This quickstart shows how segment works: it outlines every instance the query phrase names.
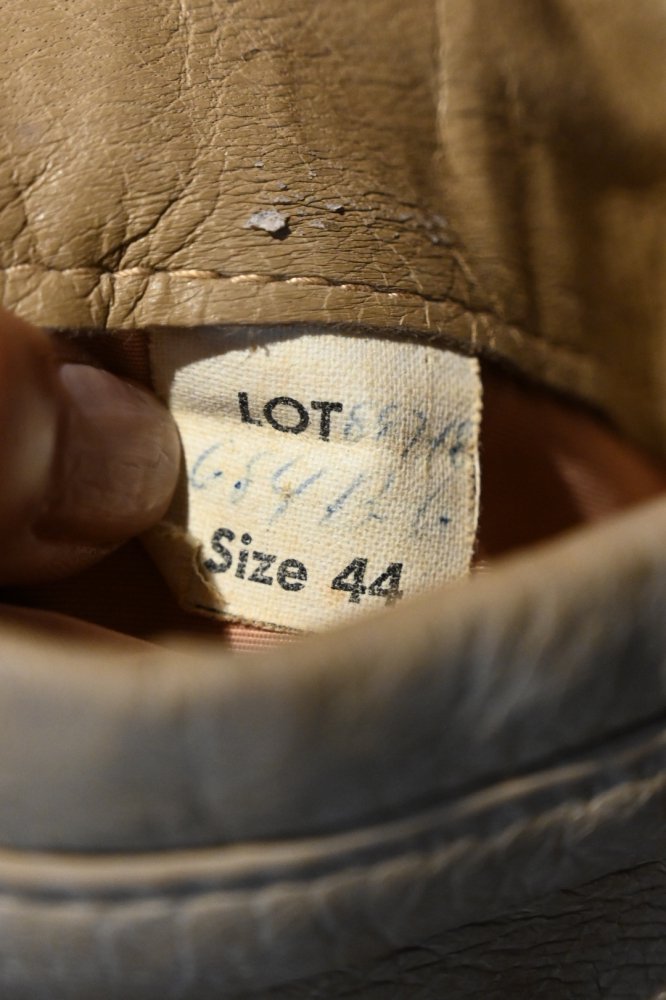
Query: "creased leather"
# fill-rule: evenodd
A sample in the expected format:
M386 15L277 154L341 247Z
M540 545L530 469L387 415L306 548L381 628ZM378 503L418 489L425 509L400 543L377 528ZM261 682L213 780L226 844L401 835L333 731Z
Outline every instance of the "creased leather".
M135 654L77 646L5 627L0 648L0 992L10 1000L286 997L609 997L655 1000L663 993L664 789L666 510L664 502L533 552L362 625L239 661L212 644L190 644L180 652ZM663 7L612 0L431 0L301 5L270 0L36 3L11 9L0 76L0 287L4 303L48 327L113 329L229 323L396 330L499 356L532 376L597 404L635 438L664 453L663 218ZM284 214L279 239L247 224L263 208Z
M349 627L281 646L268 655L234 657L215 644L188 642L181 655L162 651L113 655L66 642L59 651L52 640L5 628L0 653L0 694L7 720L0 735L0 842L18 848L76 850L148 850L320 833L399 816L498 778L512 776L652 720L666 708L664 595L666 590L666 556L654 540L666 531L666 504L659 500L615 521L506 562L503 566L428 594ZM26 741L26 732L40 732L40 740Z
M298 6L266 2L143 5L116 0L104 7L77 0L64 12L40 1L14 20L13 57L22 70L1 80L6 212L2 259L7 297L49 325L123 326L152 323L226 319L225 303L247 322L247 298L293 291L295 303L333 298L327 321L334 319L336 291L348 284L359 308L393 292L413 296L416 311L465 279L452 251L446 220L438 216L434 90L432 86L434 10L422 0L408 10L393 0L387 5L320 4L308 12ZM280 210L288 219L290 235L281 241L247 223L261 209ZM339 321L360 319L356 309L339 308ZM75 62L60 58L67 45L77 52Z
M390 984L399 998L445 988L468 997L482 984L496 988L492 996L509 997L517 981L543 990L558 973L552 997L583 996L596 986L599 969L588 970L584 963L597 961L607 985L657 981L663 962L654 913L662 907L664 870L646 867L617 876L608 874L658 856L663 852L664 730L661 723L631 737L611 741L576 759L460 797L439 810L413 810L407 819L316 839L290 839L207 850L105 856L0 852L0 984L11 997L29 997L36 983L46 996L149 998L168 996L182 1000L273 996L302 997L383 996L375 991ZM569 942L570 916L586 925L581 941ZM619 929L611 927L615 914L626 915ZM596 875L602 877L589 893L588 880ZM556 891L562 897L558 906L547 895ZM619 950L611 948L611 931L619 941Z
M0 71L0 288L5 304L46 326L108 328L231 323L349 325L438 337L463 349L499 355L532 376L597 404L634 437L663 455L665 406L662 322L664 191L663 46L666 16L659 4L590 0L429 0L286 4L278 0L134 3L129 0L72 0L65 7L38 0L12 12L6 58ZM281 212L287 224L276 239L249 221L265 209Z
M666 991L666 949L663 932L666 873L662 862L611 875L577 888L548 896L538 908L530 907L499 920L490 920L433 938L420 945L399 951L386 960L269 991L265 996L271 1000L342 997L346 1000L441 1000L453 1000L481 996L490 1000L542 997L552 1000L590 1000L593 996L613 1000L661 1000Z
M585 358L594 368L592 398L620 424L664 453L665 345L661 295L666 267L664 233L666 205L666 114L661 96L666 84L666 68L662 57L666 40L666 8L650 1L632 5L624 0L441 0L443 98L440 123L448 162L447 191L451 215L466 247L468 266L491 301L494 313L550 347L542 372L520 343L499 348L529 373L557 380L558 355L579 354L578 388L584 392Z
M666 516L664 502L571 537L448 590L356 627L238 662L206 645L170 655L89 652L64 640L61 650L20 631L3 634L0 688L7 721L2 730L0 897L0 968L10 996L23 997L35 982L63 997L105 996L142 997L172 997L261 996L280 983L369 963L445 931L536 903L537 898L660 857L664 847L664 555L653 545ZM570 576L573 557L580 559L575 580Z

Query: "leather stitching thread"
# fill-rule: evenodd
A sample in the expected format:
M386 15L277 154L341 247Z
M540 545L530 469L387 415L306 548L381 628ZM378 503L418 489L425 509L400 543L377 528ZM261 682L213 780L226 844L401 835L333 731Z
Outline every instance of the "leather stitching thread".
M544 348L544 353L571 363L581 359L598 368L598 359L572 346L546 340L520 327L508 323L489 309L476 309L460 300L447 296L440 297L406 289L386 288L362 282L339 282L320 276L280 276L251 273L232 275L208 269L158 270L140 267L134 267L114 271L94 267L50 268L24 263L0 267L0 274L23 271L35 274L89 275L100 279L106 277L110 279L133 277L149 279L163 276L167 278L189 278L222 281L230 284L262 286L285 285L309 287L321 287L346 291L359 291L374 295L381 295L394 300L413 299L425 306L428 325L430 318L427 312L428 305L448 304L481 319L485 317L496 323L513 336Z

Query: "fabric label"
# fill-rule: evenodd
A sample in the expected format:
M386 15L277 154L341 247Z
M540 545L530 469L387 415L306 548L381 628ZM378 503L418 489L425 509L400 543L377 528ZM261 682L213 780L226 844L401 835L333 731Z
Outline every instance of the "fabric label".
M168 516L148 544L185 606L193 610L267 627L312 631L390 604L468 572L472 556L478 515L478 438L481 390L477 361L421 342L339 333L209 328L203 330L158 330L151 334L151 359L155 388L174 412L183 442L186 480Z

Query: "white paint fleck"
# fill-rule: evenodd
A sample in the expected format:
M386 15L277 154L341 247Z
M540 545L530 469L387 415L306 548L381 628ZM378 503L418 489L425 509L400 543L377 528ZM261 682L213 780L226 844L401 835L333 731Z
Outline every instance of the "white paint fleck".
M252 214L245 224L244 228L261 230L273 235L283 232L287 229L289 217L286 215L273 209L263 209Z

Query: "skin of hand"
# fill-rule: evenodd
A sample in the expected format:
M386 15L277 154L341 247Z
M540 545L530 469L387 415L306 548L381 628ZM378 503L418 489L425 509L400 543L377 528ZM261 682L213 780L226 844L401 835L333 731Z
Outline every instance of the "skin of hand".
M48 334L0 308L0 547L0 585L32 583L58 578L82 570L131 537L152 526L165 514L175 489L180 467L181 451L177 430L167 409L146 389L87 364L63 362Z

